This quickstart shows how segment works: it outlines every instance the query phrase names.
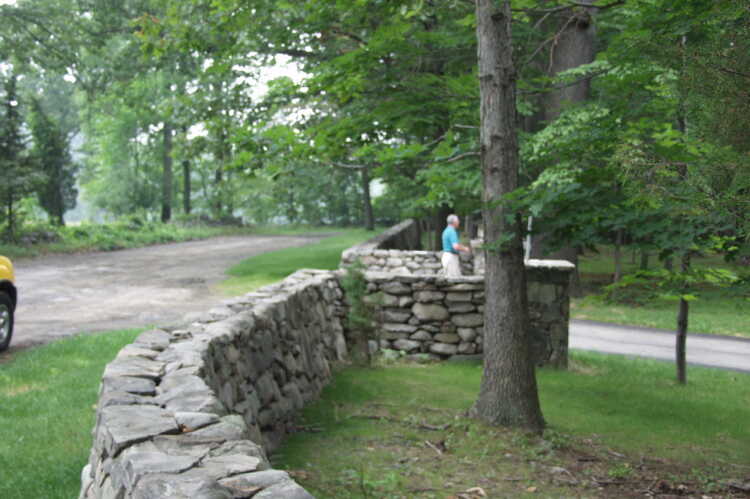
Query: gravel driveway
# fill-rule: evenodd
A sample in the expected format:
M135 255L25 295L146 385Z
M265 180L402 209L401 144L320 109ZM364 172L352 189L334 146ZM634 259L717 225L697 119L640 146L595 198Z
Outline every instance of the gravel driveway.
M46 343L82 332L97 332L126 328L168 324L179 321L187 312L206 310L226 297L214 290L214 285L226 278L225 270L247 257L275 250L313 243L325 235L310 236L234 236L109 252L47 256L34 259L14 261L20 302L16 312L16 325L10 348L1 356L8 356L21 349Z

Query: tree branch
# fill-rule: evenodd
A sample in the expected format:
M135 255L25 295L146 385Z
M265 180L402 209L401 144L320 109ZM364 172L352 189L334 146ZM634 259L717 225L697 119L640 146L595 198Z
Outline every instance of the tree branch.
M479 151L468 151L470 152L461 153L451 157L444 159L437 160L434 162L440 162L449 163L457 161L463 159L467 157L476 156L480 155Z
M341 168L357 170L361 170L370 168L370 166L366 165L359 165L347 164L336 162L331 162L331 165L337 167Z

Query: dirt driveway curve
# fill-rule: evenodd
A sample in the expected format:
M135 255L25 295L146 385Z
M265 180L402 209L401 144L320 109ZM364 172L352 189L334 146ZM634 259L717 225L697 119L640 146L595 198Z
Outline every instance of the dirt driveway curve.
M188 312L206 310L226 297L213 290L215 284L226 278L225 270L247 257L288 247L301 246L319 240L323 235L308 236L237 236L162 245L120 251L67 255L56 255L15 262L19 298L14 335L9 350L1 355L8 356L19 350L83 332L97 332L126 328L176 323Z

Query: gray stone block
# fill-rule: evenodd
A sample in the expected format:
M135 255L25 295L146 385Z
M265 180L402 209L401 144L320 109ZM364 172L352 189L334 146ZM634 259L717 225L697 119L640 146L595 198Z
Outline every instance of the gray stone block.
M245 473L219 480L220 484L233 492L235 498L251 497L256 493L264 489L279 483L291 480L289 476L286 472L279 470L268 470L249 473Z
M195 476L190 477L183 474L151 474L143 478L138 484L132 495L132 499L233 499L233 493L209 477Z
M165 350L169 346L171 339L170 334L162 330L154 329L141 333L135 340L133 344L141 347L159 351Z
M303 488L295 482L291 480L286 480L272 485L252 497L255 499L314 499L314 497Z
M419 330L410 336L409 338L413 340L420 341L427 341L432 340L432 335L428 332L424 330Z
M155 436L170 433L177 433L179 429L172 413L166 410L153 406L129 406L112 406L104 408L99 412L97 424L99 429L97 437L97 444L104 448L109 456L115 456L128 445L140 442ZM105 441L99 442L100 438Z
M121 376L126 376L153 379L157 379L162 377L164 373L165 363L151 360L140 357L118 357L107 365L102 378L109 378Z
M434 336L435 341L442 343L456 344L460 342L461 340L460 336L456 334L444 333L440 333Z
M478 335L475 329L471 328L458 328L457 333L463 342L471 342L475 340Z
M451 317L452 322L459 327L478 327L483 325L483 316L480 314L461 314L459 315L455 315Z
M457 345L453 344L437 343L433 343L429 348L429 352L442 355L453 355L457 353L458 349Z
M219 415L210 413L194 412L175 412L174 417L183 432L194 431L208 425L216 423L219 421Z
M131 377L129 376L117 376L115 377L105 377L102 381L102 393L113 392L123 392L138 395L153 396L156 392L156 383L151 379Z
M417 318L422 321L441 321L446 319L450 316L448 310L443 306L435 304L430 304L416 303L412 308L412 312L415 316Z
M420 348L421 342L404 339L401 339L394 341L393 346L395 349L408 352L411 352Z

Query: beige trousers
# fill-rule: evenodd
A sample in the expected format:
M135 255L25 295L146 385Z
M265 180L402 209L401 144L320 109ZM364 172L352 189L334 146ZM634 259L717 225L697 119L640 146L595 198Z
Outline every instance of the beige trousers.
M441 257L442 269L442 274L447 277L459 277L462 275L461 272L459 255L454 253L447 252L443 252Z

